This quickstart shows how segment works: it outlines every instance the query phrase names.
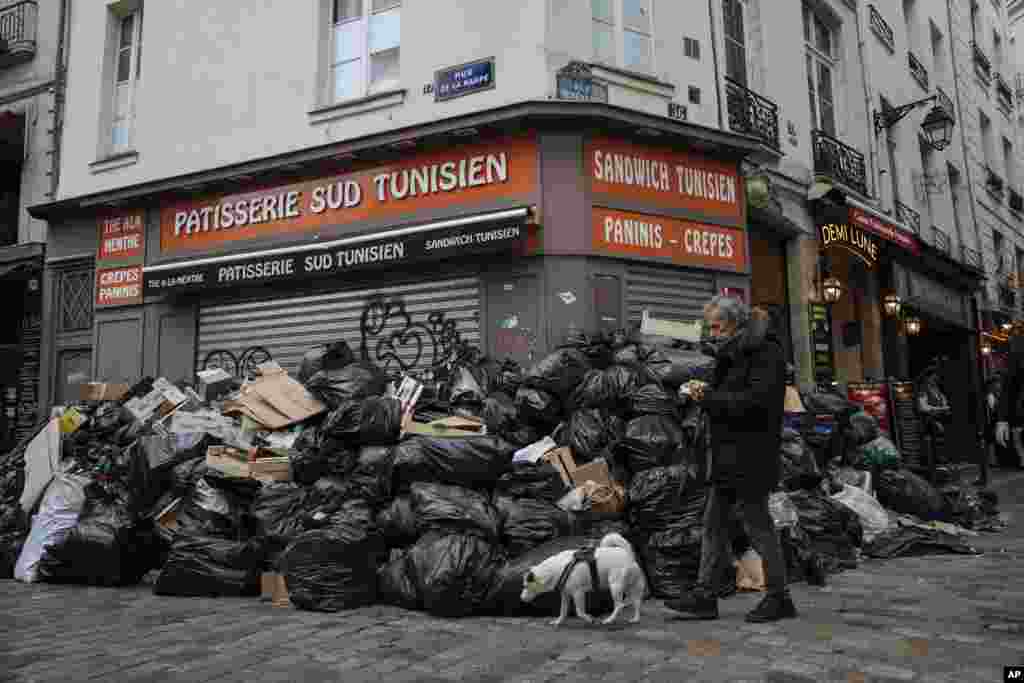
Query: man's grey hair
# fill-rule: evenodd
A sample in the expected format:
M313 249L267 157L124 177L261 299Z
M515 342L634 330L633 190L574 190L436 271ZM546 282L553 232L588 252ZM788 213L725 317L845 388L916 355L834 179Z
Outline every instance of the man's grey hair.
M734 323L739 328L746 326L749 321L751 313L749 306L740 300L735 298L722 295L718 295L714 297L705 305L704 310L705 315L715 312L720 320L726 321Z

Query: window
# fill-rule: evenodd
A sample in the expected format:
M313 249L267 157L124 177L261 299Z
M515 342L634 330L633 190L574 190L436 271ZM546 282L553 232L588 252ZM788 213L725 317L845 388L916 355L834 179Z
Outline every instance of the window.
M133 148L136 91L141 72L142 13L141 8L123 16L116 17L116 42L110 142L113 154L129 151Z
M697 39L686 37L684 40L684 52L686 57L699 61L700 59L700 43Z
M1003 157L1005 172L1005 181L1006 187L1016 190L1016 172L1013 145L1009 139L1003 138L1002 144L1003 150Z
M362 97L395 89L399 86L401 15L401 0L332 0L332 27L331 91L335 102Z
M812 126L834 136L836 132L836 122L833 77L836 66L834 56L834 33L832 28L806 4L803 7L804 34L806 46L806 63L808 87Z
M991 121L984 111L979 111L979 121L981 134L982 150L983 155L986 165L994 171L996 168L993 163L994 152L992 144L992 128Z
M743 7L740 0L723 0L723 14L726 60L726 76L746 87L747 83L747 72Z
M691 104L699 105L701 100L701 90L699 87L691 86L688 89L688 99Z
M59 332L71 332L91 329L93 322L93 269L85 269L66 271L61 273L59 281Z
M591 0L594 56L594 61L612 66L619 65L628 70L648 73L653 71L652 38L653 25L651 19L651 0Z
M994 230L993 233L993 246L995 261L995 272L998 274L1002 274L1005 272L1006 266L1004 255L1004 238L1002 234Z

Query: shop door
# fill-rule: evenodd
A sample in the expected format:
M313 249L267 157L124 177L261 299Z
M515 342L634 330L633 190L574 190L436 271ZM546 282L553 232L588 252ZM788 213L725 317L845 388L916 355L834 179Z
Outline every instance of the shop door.
M630 265L627 271L627 310L630 324L639 325L646 309L653 318L678 321L690 321L703 317L703 306L715 295L714 275L710 272L679 268Z
M488 284L488 311L491 329L490 333L495 358L502 361L507 358L515 361L526 367L530 367L534 361L538 342L539 320L538 304L540 300L538 280L534 275L493 281Z
M196 365L198 370L216 364L238 375L247 358L258 362L271 358L292 374L297 372L303 355L312 348L341 340L346 341L358 358L364 339L362 325L365 311L368 325L366 337L368 358L394 373L424 369L430 366L445 326L457 332L463 341L480 346L480 286L478 278L460 278L373 288L351 289L322 294L280 296L272 299L200 305ZM366 310L376 297L404 306L407 317L401 315L393 306L388 316L380 316L381 309Z
M770 314L777 333L784 347L787 359L792 361L792 337L789 324L790 320L787 293L787 269L784 243L767 239L762 236L751 234L750 241L752 276L751 283L751 304L764 309Z

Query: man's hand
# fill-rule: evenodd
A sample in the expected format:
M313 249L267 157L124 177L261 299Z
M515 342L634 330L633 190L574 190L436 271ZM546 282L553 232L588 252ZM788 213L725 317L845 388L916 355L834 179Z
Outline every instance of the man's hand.
M694 401L698 403L703 401L706 387L706 383L698 380L690 380L683 388L683 392L687 395Z
M995 433L996 440L999 445L1003 447L1007 446L1009 439L1009 426L1007 422L1001 422L1003 421L997 423Z

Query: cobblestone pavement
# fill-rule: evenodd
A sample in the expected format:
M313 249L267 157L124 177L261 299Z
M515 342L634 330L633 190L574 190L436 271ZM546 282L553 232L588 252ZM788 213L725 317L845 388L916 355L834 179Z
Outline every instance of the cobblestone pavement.
M896 681L1001 681L1003 665L1024 664L1024 473L1002 477L996 487L1012 525L1005 533L980 536L974 544L986 552L979 557L945 556L863 563L859 569L834 576L826 588L793 586L801 618L775 625L745 625L742 615L756 603L757 595L739 595L724 602L721 621L698 624L675 621L659 603L649 602L638 626L585 627L577 622L555 631L540 619L484 618L444 620L391 608L370 608L341 614L321 614L272 607L256 600L154 597L149 588L107 589L0 582L0 680L21 681L305 681L684 681L857 682Z

